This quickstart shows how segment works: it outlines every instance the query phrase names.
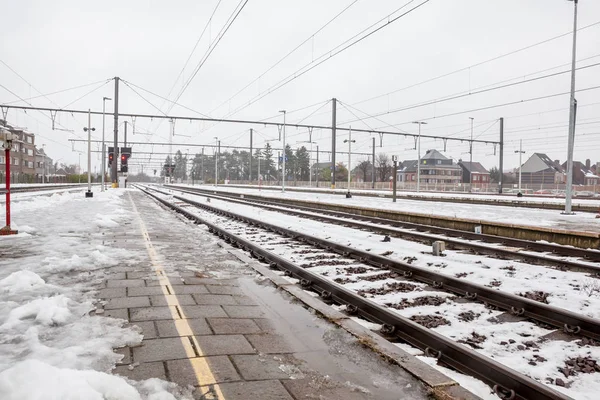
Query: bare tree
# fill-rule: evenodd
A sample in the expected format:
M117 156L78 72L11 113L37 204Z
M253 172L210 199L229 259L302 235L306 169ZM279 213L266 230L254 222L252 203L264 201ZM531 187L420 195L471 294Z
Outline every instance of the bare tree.
M370 161L368 160L362 160L357 166L358 170L361 171L362 175L363 181L367 182L367 175L372 169L372 165Z
M391 169L390 159L388 155L384 153L378 153L376 161L378 169L379 167L379 172L380 180L383 182L387 181L392 168Z

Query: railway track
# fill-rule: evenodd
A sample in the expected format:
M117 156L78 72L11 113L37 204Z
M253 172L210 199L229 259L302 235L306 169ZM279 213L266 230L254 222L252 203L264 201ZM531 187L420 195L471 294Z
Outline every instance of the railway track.
M436 358L443 364L488 383L501 398L544 399L569 398L554 390L462 345L451 339L424 327L398 313L413 307L410 303L420 301L444 309L467 304L476 311L465 312L465 317L487 313L491 319L507 316L524 324L534 325L524 320L529 319L563 329L576 338L587 337L597 339L600 331L600 321L561 309L430 271L298 232L177 196L173 196L179 206L146 189L142 190L170 208L197 222L206 224L211 231L233 245L244 248L261 261L268 263L275 268L281 268L297 279L302 286L319 293L324 300L342 304L348 313L353 313L381 325L382 334L394 336ZM387 294L405 296L402 300L391 305L381 305L369 298L369 283L362 292L350 289L360 279L383 287ZM417 320L426 326L434 326L444 318L434 314ZM474 332L465 342L475 346L482 337ZM281 251L282 246L292 248L296 257ZM310 262L302 264L291 260L297 257ZM508 313L489 310L485 306L508 311ZM467 322L463 334L473 328ZM548 333L548 329L535 327L541 332ZM341 276L331 275L332 271L341 272ZM189 207L198 208L198 212L190 212ZM525 344L537 346L532 339ZM219 215L216 222L210 213ZM410 296L416 293L426 295L418 297ZM166 196L171 194L151 189Z
M550 266L562 270L582 271L600 275L600 266L592 262L600 262L600 250L582 249L548 243L535 242L517 239L501 238L493 236L420 225L338 212L326 211L314 208L302 206L283 204L278 201L244 197L238 195L223 193L216 194L212 191L199 189L186 189L169 187L179 192L198 195L256 207L326 222L358 229L367 230L380 234L430 244L435 241L443 240L449 249L467 251L499 258L521 261L536 265ZM491 246L480 243L481 238L490 244L495 238L495 246ZM577 257L581 262L558 257ZM424 233L431 229L436 233ZM508 246L512 248L500 247L496 245Z

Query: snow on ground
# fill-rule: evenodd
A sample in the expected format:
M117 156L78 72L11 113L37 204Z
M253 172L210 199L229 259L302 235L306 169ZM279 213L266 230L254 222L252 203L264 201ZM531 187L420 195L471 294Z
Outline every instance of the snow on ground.
M67 192L72 191L79 191L83 192L84 189L80 188L56 188L58 189L29 192L23 192L11 193L11 204L14 204L16 202L32 200L33 199L40 196L50 196L54 194L58 194ZM0 204L6 204L6 199L4 195L0 195Z
M598 278L592 278L583 273L559 271L541 266L535 266L508 260L492 259L485 257L446 250L446 257L436 257L430 254L431 250L429 246L394 238L391 242L382 242L380 237L367 232L295 217L246 205L211 199L212 206L257 219L266 220L277 225L375 253L380 254L421 267L516 294L534 291L549 292L548 302L552 305L578 312L593 318L600 318L600 293L590 295L581 289L586 280L598 282ZM435 296L446 299L438 306L425 305L392 310L406 317L436 315L444 318L450 323L432 329L455 340L468 340L474 332L485 337L478 351L541 382L550 383L559 378L570 384L570 389L551 384L552 387L578 399L593 400L600 387L600 374L580 374L576 377L565 378L558 369L565 366L565 360L572 358L589 356L600 361L600 347L580 346L575 342L539 340L553 331L539 327L527 321L500 323L495 319L503 312L489 310L483 304L454 302L450 293L424 291L422 284L411 282L417 287L411 292L400 292L369 296L373 301L384 305L398 303L404 299L409 301L424 296ZM345 274L344 269L354 266L353 261L338 257L335 261L347 261L347 265L309 267L311 271L325 275L330 279L349 278L353 280L344 286L354 290L377 288L396 280L366 281L357 278L376 274L375 268L367 268L364 274ZM260 235L271 251L302 264L310 264L312 254L298 255L299 245L282 241L278 244L268 243L267 235ZM485 398L496 398L482 382L461 375L458 381ZM199 209L187 209L226 227L240 224ZM460 316L467 312L474 312L474 318L469 321ZM199 196L183 194L183 197L197 200ZM369 322L363 321L362 325L369 326ZM246 235L243 228L240 233Z
M445 251L445 257L437 257L431 254L431 247L423 244L395 238L388 242L382 242L381 237L372 233L283 214L247 205L231 203L227 201L212 199L210 205L250 217L269 221L283 227L291 229L377 254L385 254L392 259L405 262L440 273L517 294L538 291L549 293L547 300L550 305L563 308L595 318L600 319L600 292L590 292L585 289L595 284L600 287L600 279L591 277L584 272L560 271L542 266L532 265L517 261L497 259L450 250ZM352 289L370 288L374 282L360 281L353 285ZM315 272L320 273L332 267L321 266ZM286 256L293 260L299 256L289 252ZM198 199L198 195L181 195L185 198ZM333 274L330 279L338 277Z
M600 232L600 219L596 219L594 213L578 213L569 216L561 214L559 210L550 210L504 206L441 202L400 199L394 204L391 199L384 198L355 196L349 199L339 195L318 192L312 193L304 193L289 191L283 193L279 191L261 191L257 189L221 186L216 187L207 185L199 187L206 189L267 197L307 200L317 203L340 204L386 210L453 217L510 224L546 227L579 231ZM193 187L190 185L179 185L183 187Z
M86 199L82 191L76 192L54 193L48 196L39 196L26 201L14 203L12 209L13 228L19 229L19 235L0 237L0 367L0 400L53 399L102 399L127 400L132 399L173 400L174 384L153 380L137 383L109 373L123 356L114 352L113 348L140 343L142 337L136 329L126 326L123 320L94 315L97 291L105 276L106 268L125 263L135 263L140 255L114 247L110 247L103 243L102 231L133 219L133 214L123 208L126 190L111 190L105 193L95 192L93 198Z

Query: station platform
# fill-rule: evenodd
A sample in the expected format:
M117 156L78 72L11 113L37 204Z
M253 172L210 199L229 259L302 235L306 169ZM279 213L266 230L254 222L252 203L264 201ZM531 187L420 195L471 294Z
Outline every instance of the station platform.
M416 370L422 368L423 377L418 379L399 366L389 363L340 326L328 321L290 294L260 275L230 248L222 243L205 229L167 211L139 191L129 191L123 197L122 207L136 215L129 224L106 230L104 236L107 245L128 250L137 256L136 265L118 265L109 268L99 293L106 304L95 312L108 316L125 319L140 329L144 337L140 346L117 349L124 357L113 373L137 380L158 378L174 382L181 386L194 387L194 398L207 399L421 399L430 398L431 386L450 387L455 383L416 359L407 361ZM300 295L311 297L298 288Z

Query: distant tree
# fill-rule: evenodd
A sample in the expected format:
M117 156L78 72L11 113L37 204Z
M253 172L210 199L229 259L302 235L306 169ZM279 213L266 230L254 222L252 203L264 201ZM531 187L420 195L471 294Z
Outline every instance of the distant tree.
M388 155L384 153L379 153L376 160L377 166L379 169L379 173L380 181L384 182L388 181L390 173L392 168L390 163L390 159Z
M348 170L345 165L341 162L336 163L336 169L335 173L336 181L347 181L348 177Z
M178 150L175 155L174 158L175 167L174 174L174 178L183 180L187 179L187 156L184 157L180 150Z
M305 181L309 180L310 156L305 146L303 146L296 150L295 156L297 163L298 171L298 175L301 180Z
M499 183L500 176L500 172L498 168L494 166L489 170L490 174L490 179L492 183Z
M358 170L362 173L361 174L363 181L367 182L367 176L372 169L372 165L370 161L368 160L362 160L357 166Z

